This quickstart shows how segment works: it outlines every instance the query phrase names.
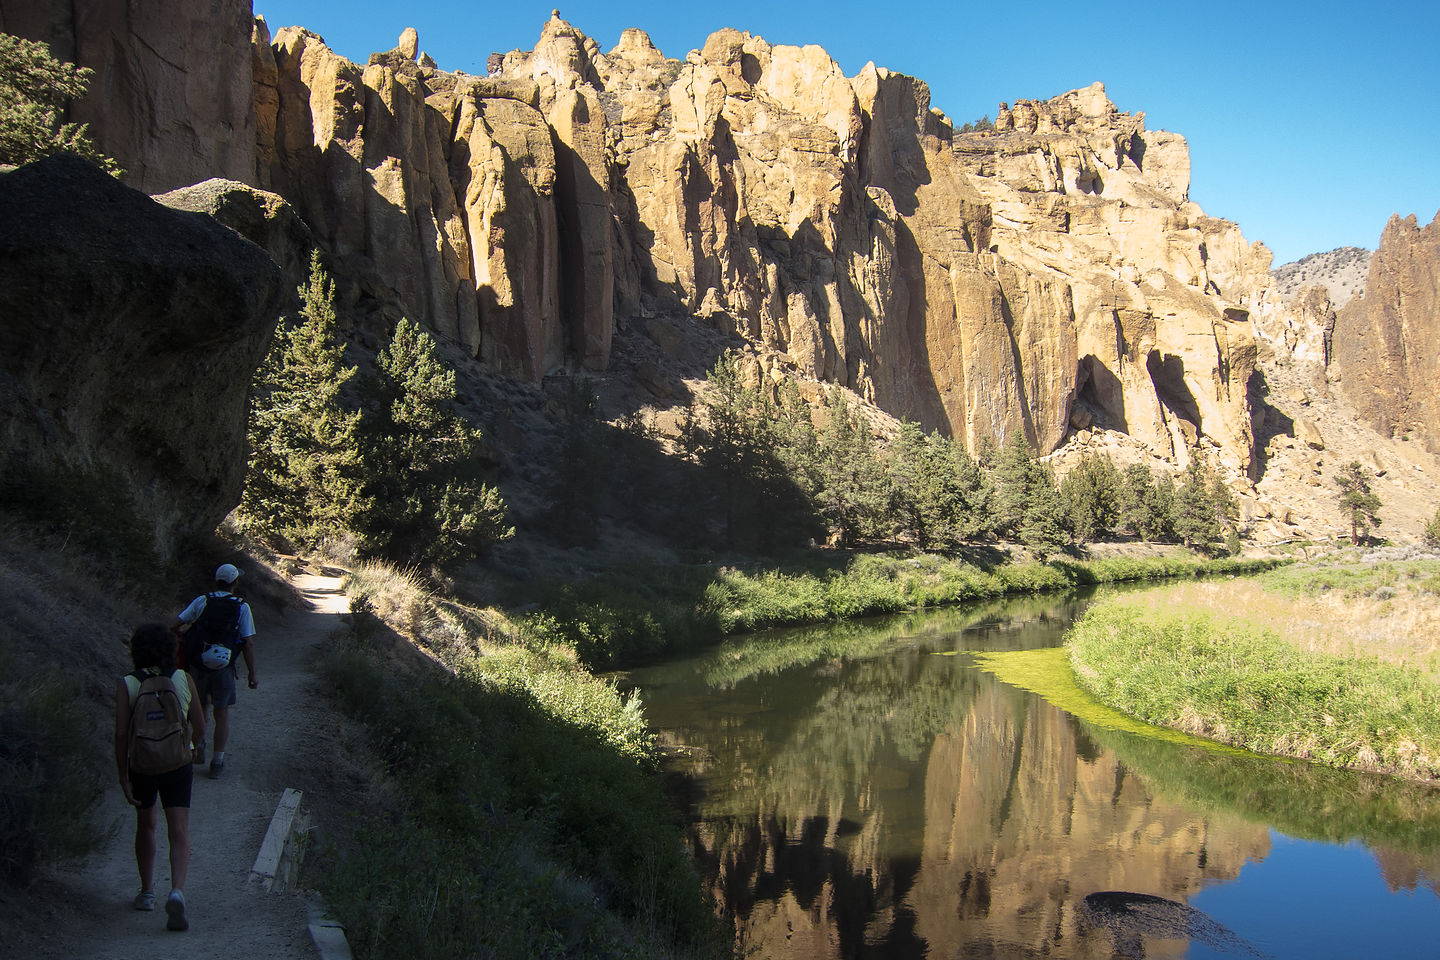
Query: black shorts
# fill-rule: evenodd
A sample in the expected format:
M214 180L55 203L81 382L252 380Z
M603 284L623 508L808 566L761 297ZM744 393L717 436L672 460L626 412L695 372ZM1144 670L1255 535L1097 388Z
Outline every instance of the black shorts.
M157 775L146 775L130 770L129 775L133 795L140 809L148 809L154 806L157 796L164 808L178 807L185 808L190 807L194 767L189 762L175 770Z

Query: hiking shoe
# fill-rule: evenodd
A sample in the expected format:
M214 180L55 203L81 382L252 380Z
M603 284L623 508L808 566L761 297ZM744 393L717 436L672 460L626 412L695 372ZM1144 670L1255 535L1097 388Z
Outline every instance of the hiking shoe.
M206 752L205 744L202 743L193 749L193 765L202 766L205 764Z
M225 766L223 761L219 760L212 760L209 766L208 777L213 780L217 780L221 778Z
M134 909L138 911L154 911L156 907L156 897L153 891L147 891L143 890L137 893L133 903Z
M184 931L188 929L188 921L185 914L185 901L181 890L171 889L165 908L168 917L166 926L169 931Z

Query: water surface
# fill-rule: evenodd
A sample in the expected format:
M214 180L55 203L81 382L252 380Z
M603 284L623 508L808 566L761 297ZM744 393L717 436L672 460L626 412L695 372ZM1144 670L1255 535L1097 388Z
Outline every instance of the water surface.
M717 900L733 914L746 955L765 958L1066 957L1072 958L1262 956L1303 958L1440 957L1440 793L1404 783L1177 743L1088 723L984 672L963 651L1022 650L1056 646L1086 601L1051 597L1014 600L881 621L774 632L728 643L703 657L635 671L625 681L642 689L648 715L666 748L678 800L687 810L691 846Z

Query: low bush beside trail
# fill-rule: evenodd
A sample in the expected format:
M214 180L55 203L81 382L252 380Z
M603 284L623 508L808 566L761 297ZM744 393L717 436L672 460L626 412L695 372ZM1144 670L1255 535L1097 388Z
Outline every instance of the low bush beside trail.
M449 611L399 574L372 567L354 581L372 592L352 597L353 634L335 640L324 661L324 673L342 706L365 725L391 789L379 793L403 798L346 825L315 866L327 904L345 925L358 957L632 957L714 958L729 955L729 943L686 853L679 826L664 800L654 750L638 701L582 669L568 651L532 649L461 630L461 620L480 621L480 611ZM441 660L448 669L406 663L396 632Z

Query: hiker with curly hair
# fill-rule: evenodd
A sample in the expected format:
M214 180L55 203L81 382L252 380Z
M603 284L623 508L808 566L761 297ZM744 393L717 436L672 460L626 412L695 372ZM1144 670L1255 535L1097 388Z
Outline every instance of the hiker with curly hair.
M134 901L135 910L155 910L154 873L156 854L156 797L164 808L169 846L171 890L165 903L168 930L188 929L183 891L190 853L188 831L193 769L193 751L204 739L205 720L197 690L185 670L176 668L174 637L164 625L150 622L137 628L129 641L134 671L118 680L115 689L114 748L119 782L127 802L136 808L135 856L142 886Z

